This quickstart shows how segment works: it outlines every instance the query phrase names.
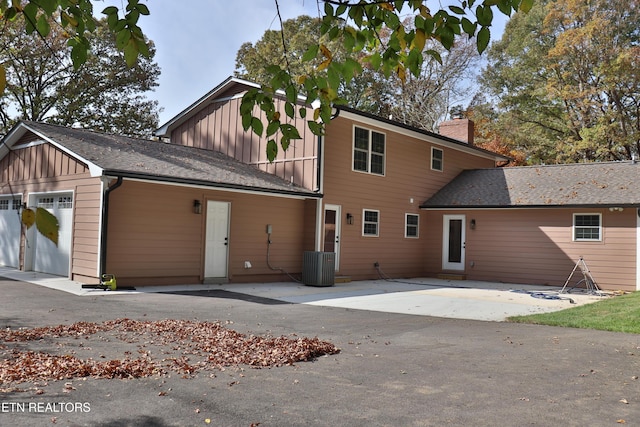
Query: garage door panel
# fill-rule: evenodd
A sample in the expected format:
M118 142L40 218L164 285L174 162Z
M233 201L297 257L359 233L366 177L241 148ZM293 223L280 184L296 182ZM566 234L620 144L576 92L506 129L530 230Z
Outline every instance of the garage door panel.
M54 215L55 215L59 223L59 233L58 246L45 237L38 233L34 234L35 240L34 271L63 276L68 276L71 250L72 223L73 221L73 198L72 194L66 194L62 195L49 195L37 197L37 206L46 209Z
M19 268L20 234L21 230L20 211L21 198L17 197L0 197L0 266Z

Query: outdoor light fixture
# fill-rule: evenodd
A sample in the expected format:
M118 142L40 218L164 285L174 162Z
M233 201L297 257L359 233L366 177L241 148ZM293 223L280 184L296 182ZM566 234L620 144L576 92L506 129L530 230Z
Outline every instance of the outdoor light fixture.
M193 209L195 214L201 214L202 212L202 205L200 201L200 200L195 199L193 203Z
M611 207L609 208L610 212L616 212L614 211L621 212L625 209L621 207Z
M475 229L476 227L476 221L475 219L471 219L470 223L470 227L471 229Z
M347 224L352 225L353 223L353 215L351 213L347 213L346 216Z

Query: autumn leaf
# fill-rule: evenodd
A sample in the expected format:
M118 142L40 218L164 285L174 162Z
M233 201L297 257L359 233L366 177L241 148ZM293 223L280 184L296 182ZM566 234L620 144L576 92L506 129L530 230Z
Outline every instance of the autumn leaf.
M57 218L52 214L44 208L38 207L36 211L35 218L36 227L41 234L51 241L57 246L58 245L59 229L59 224Z
M24 209L22 212L21 216L21 220L22 222L26 227L28 229L34 224L36 219L36 215L34 211L31 209Z

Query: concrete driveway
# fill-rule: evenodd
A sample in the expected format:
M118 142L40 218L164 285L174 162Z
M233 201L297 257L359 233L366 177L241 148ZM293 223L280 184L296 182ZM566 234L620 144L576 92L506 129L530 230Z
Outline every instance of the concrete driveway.
M292 282L209 285L193 285L146 287L139 288L135 291L109 291L82 289L80 284L60 277L31 272L22 272L12 269L0 268L0 276L35 284L81 296L104 296L143 293L168 293L199 294L204 297L208 293L224 291L248 298L260 298L289 303L403 314L486 321L504 321L507 317L556 311L594 302L607 298L606 294L583 293L579 291L560 293L561 288L555 287L473 281L457 281L426 278L399 280L371 280L343 283L328 287L314 287Z

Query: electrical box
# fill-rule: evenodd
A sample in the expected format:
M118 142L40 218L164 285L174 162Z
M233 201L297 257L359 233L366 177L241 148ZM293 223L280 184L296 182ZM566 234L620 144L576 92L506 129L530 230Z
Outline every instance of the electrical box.
M318 252L304 251L303 265L302 280L305 285L311 286L324 287L333 286L335 283L335 252Z
M266 233L268 234L272 234L272 226L271 224L267 224L266 227Z

